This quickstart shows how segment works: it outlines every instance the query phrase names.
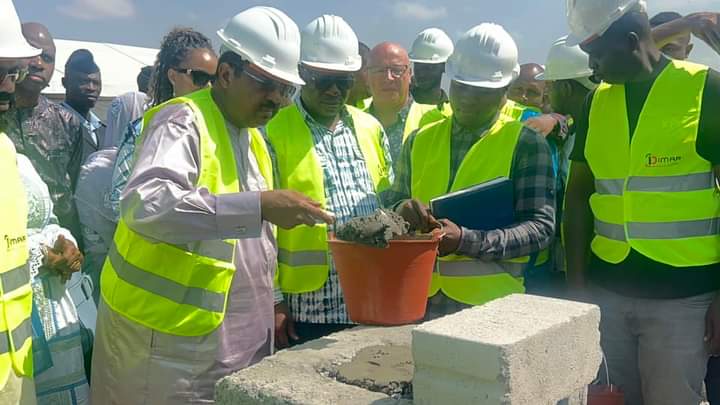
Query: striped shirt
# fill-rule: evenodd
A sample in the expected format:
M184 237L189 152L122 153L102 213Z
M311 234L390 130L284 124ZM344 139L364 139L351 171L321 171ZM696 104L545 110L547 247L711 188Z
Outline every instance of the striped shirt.
M315 147L314 151L323 170L326 209L336 215L336 225L342 224L355 217L370 215L380 207L380 202L356 138L352 118L345 109L341 112L339 121L334 129L330 129L314 120L305 109L299 97L296 104L310 130ZM300 294L287 294L285 297L294 320L299 322L347 324L351 322L348 317L342 291L332 258L329 257L329 276L323 287L316 291ZM385 157L387 161L391 161L388 151L387 139L383 134ZM393 180L391 171L389 181Z

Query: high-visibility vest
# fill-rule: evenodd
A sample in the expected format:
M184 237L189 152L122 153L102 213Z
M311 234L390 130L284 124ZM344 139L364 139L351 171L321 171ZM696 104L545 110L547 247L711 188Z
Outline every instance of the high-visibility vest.
M696 153L696 142L702 104L702 99L708 67L686 62L674 61L667 66L654 83L641 113L633 136L630 141L624 86L602 83L596 91L592 102L585 152L587 162L595 177L595 192L589 200L595 219L595 236L591 245L593 253L605 261L616 264L624 260L632 248L654 261L677 267L703 266L720 262L720 198L714 191L714 179L711 163Z
M428 123L438 120L451 115L452 111L449 103L443 103L442 108L437 105L427 104L421 104L413 102L409 110L406 118L404 131L403 134L403 144L412 132L417 130ZM431 118L423 122L424 117L429 113Z
M507 98L507 101L501 109L500 114L500 119L503 119L507 121L520 121L525 113L529 110L538 113L541 111L535 108L526 106L511 100Z
M355 105L353 106L363 111L367 111L372 103L373 97L369 97L364 99L357 101Z
M227 297L235 270L233 259L236 240L212 240L183 245L168 244L149 240L131 229L121 217L101 275L101 293L108 306L125 317L149 328L173 335L196 336L208 334L222 323L225 315ZM147 112L144 118L144 128L148 128L154 115L167 105L184 104L192 109L200 137L200 172L197 185L216 195L241 191L232 143L223 116L211 96L210 89L204 89L187 96L173 99ZM259 168L268 186L272 186L272 167L270 157L261 134L256 129L250 129L250 148L256 157Z
M281 110L266 126L267 136L275 152L279 187L283 189L291 189L302 193L325 206L326 199L323 170L314 151L313 137L297 106L293 104ZM319 224L312 227L302 225L290 230L278 229L278 270L276 274L276 283L287 293L303 293L318 290L325 284L329 274L328 259L327 228L325 224ZM385 160L381 125L374 117L350 106L346 106L353 121L357 141L377 194L390 187L389 176L391 162Z
M411 156L411 195L426 204L436 197L501 177L510 177L513 157L523 126L519 121L506 122L498 119L483 137L475 143L462 160L454 180L449 190L452 123L453 119L449 117L421 129L415 139ZM453 255L439 259L438 271L433 274L429 296L433 296L440 290L449 297L457 301L472 305L479 305L508 294L524 292L523 273L531 258L527 256L500 262L485 262L462 256ZM538 255L537 264L546 262L549 256L546 249Z
M27 197L17 167L15 148L10 140L4 133L0 132L0 172L3 176L2 189L0 193L0 211L2 215L0 222L0 291L0 388L5 386L11 371L17 375L31 377L33 369L31 347L32 335L30 316L32 309L32 294L29 269L27 265L28 254L27 237L27 218L28 214Z
M508 99L500 110L498 119L505 121L503 122L520 121L527 110L537 111L536 109L522 105L513 101ZM420 121L415 129L419 129L425 126L452 116L452 108L450 102L445 102L441 108L430 109L422 115ZM408 133L406 137L410 134Z

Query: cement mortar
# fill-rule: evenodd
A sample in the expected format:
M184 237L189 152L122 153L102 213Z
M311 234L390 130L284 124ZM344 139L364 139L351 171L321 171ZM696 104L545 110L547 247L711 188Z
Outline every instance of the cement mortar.
M412 352L410 346L385 345L381 346L373 346L360 350L350 362L341 365L335 370L329 372L331 376L344 383L357 386L371 391L384 393L396 399L412 399L412 385L413 369Z
M348 363L363 349L373 346L402 346L409 347L411 343L411 331L416 325L382 328L368 327L359 327L344 331L286 350L281 351L253 366L220 380L216 387L216 405L253 404L278 405L333 405L337 404L362 405L396 405L413 403L405 399L396 399L380 392L376 392L340 382L328 375L327 370L335 370L342 365Z
M391 240L408 233L409 227L408 223L399 215L389 210L378 209L371 216L360 217L354 218L338 228L335 235L342 240L362 244L374 247L383 248L388 246L390 240Z

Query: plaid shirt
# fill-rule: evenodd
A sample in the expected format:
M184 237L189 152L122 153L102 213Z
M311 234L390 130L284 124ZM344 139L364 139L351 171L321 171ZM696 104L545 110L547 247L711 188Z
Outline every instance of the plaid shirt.
M314 151L323 170L326 209L336 215L336 224L342 224L354 217L370 215L380 207L380 202L356 138L352 119L346 110L341 111L340 120L335 128L331 130L315 121L307 112L298 97L296 104L311 132L315 146ZM342 292L332 258L329 256L329 274L328 279L322 288L316 291L300 294L286 294L286 299L293 317L297 322L350 324ZM386 158L389 162L387 138L385 138L385 148ZM392 183L392 171L389 179Z
M514 184L515 208L516 223L506 228L485 231L462 228L462 236L457 253L487 261L512 259L541 251L549 246L554 236L555 218L555 182L550 149L544 138L526 127L521 134L514 154L510 177ZM413 133L405 143L399 162L395 164L396 179L391 190L383 196L387 206L393 206L411 197L411 151L417 133ZM472 146L486 133L487 127L476 131L468 131L454 121L451 145L451 170L450 183L453 182L461 162Z

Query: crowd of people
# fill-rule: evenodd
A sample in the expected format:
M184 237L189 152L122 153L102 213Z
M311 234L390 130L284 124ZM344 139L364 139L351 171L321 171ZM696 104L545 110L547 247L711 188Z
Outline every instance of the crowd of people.
M601 307L601 342L611 379L631 405L720 403L720 335L720 115L720 72L689 61L694 36L720 53L720 14L663 12L649 19L644 0L575 0L567 3L568 35L548 45L547 60L520 65L517 44L501 25L486 22L471 28L453 42L444 31L431 27L419 33L409 50L392 41L366 46L342 17L323 14L301 29L283 11L269 7L253 7L236 14L217 34L222 46L214 50L210 38L190 28L175 28L162 39L155 64L139 71L136 89L113 100L105 120L93 113L102 89L101 71L89 50L73 51L62 70L65 99L60 105L41 95L55 71L56 48L51 34L42 23L20 21L11 0L0 0L0 212L0 404L161 404L212 403L215 382L278 351L352 327L328 242L336 226L383 208L396 211L419 233L441 228L443 235L428 297L426 321L517 292L593 302ZM512 182L514 223L499 229L470 229L433 215L429 200L504 176Z

